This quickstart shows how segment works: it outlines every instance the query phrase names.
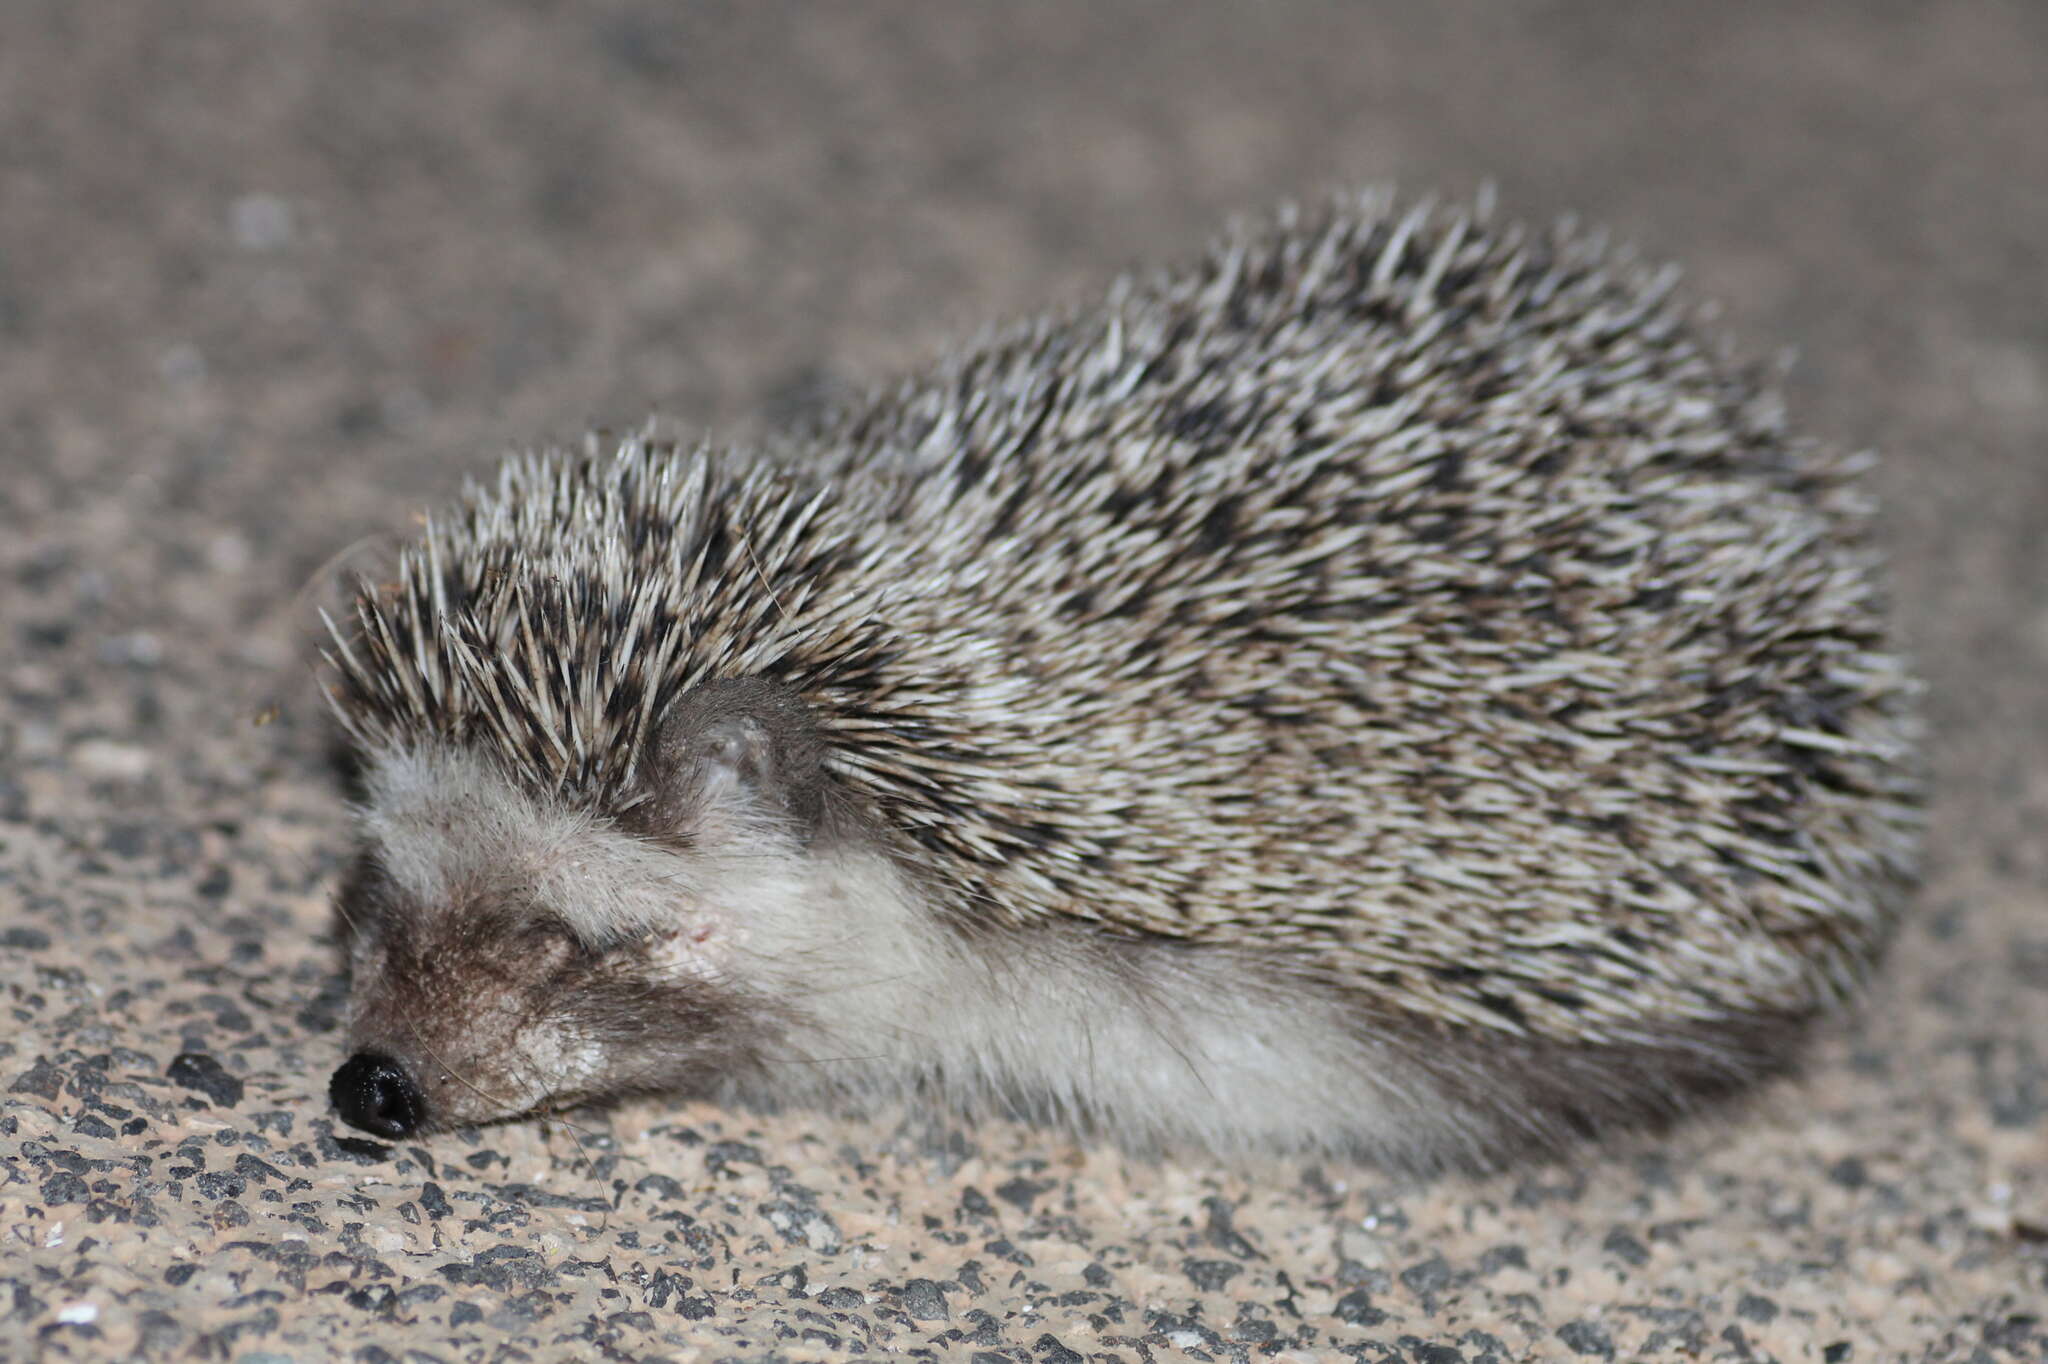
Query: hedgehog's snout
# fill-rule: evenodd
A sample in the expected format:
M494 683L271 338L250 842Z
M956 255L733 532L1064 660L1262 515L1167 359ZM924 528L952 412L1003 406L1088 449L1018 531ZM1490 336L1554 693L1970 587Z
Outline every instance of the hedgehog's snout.
M389 1140L404 1137L416 1132L424 1121L425 1105L418 1085L397 1062L383 1055L361 1051L338 1068L330 1084L330 1098L339 1116L351 1126Z

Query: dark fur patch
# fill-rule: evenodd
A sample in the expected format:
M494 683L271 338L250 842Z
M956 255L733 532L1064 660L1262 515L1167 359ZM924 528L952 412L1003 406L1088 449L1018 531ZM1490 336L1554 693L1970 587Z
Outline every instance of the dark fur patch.
M1553 1158L1583 1144L1608 1140L1631 1131L1661 1131L1674 1122L1722 1104L1749 1087L1793 1069L1814 1014L1753 1014L1709 1020L1656 1022L1628 1040L1562 1042L1490 1029L1453 1027L1361 1003L1361 1043L1391 1050L1402 1065L1428 1078L1430 1112L1417 1109L1412 1129L1437 1138L1393 1155L1397 1164L1427 1172L1485 1172L1528 1161ZM1360 1153L1385 1162L1390 1152Z

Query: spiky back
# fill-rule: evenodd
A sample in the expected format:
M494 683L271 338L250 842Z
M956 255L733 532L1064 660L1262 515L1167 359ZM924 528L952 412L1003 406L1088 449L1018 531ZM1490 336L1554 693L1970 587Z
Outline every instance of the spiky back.
M1581 1039L1628 1037L1636 1019L1804 1009L1849 984L1876 947L1912 851L1909 686L1889 651L1845 462L1785 437L1770 393L1690 329L1655 276L1566 230L1531 235L1369 199L1225 240L1196 270L1118 287L1102 308L1007 331L806 432L791 475L750 458L625 442L612 451L518 459L403 558L393 586L366 592L339 668L338 710L365 745L448 740L488 751L529 787L602 810L632 800L641 741L673 696L706 676L763 675L791 683L816 707L841 778L888 812L966 917L1008 923L1063 917L1208 943L1263 943L1425 1017Z

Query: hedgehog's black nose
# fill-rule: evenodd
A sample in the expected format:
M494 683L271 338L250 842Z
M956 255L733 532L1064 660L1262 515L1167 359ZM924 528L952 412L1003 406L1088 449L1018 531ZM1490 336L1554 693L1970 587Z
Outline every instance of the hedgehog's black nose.
M416 1131L424 1118L424 1101L415 1083L393 1059L372 1053L358 1053L337 1069L330 1084L330 1099L343 1120L354 1127L388 1139L404 1137Z

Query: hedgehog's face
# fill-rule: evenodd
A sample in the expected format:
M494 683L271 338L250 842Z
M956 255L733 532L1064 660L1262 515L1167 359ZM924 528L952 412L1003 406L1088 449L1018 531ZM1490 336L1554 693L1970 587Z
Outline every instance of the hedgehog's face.
M397 880L374 847L365 850L339 902L352 926L349 1061L337 1072L331 1092L338 1110L350 1123L388 1138L644 1090L686 1088L715 1077L749 1036L737 986L722 978L695 934L650 928L613 942L590 940L532 893L523 874L428 902Z
M531 797L471 754L443 748L372 754L360 823L363 847L337 903L351 940L350 1058L335 1074L330 1094L346 1122L388 1138L632 1093L705 1088L751 1057L775 1028L755 964L778 948L792 915L811 916L813 858L799 822L808 806L798 786L776 777L793 756L752 694L724 685L705 688L666 725L649 758L664 778L620 820L556 807Z

